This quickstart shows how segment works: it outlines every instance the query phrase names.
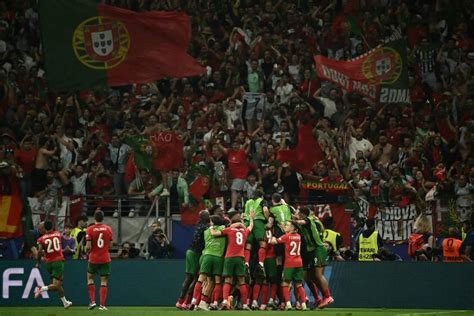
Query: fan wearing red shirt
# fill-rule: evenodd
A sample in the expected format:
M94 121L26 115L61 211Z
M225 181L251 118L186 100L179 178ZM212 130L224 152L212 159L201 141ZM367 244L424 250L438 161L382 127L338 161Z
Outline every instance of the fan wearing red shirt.
M248 227L246 228L242 222L241 214L237 211L227 212L232 223L242 223L241 227L233 225L221 231L211 229L211 235L215 237L222 236L227 236L227 248L225 256L223 274L225 281L223 289L223 297L224 299L222 303L223 309L232 309L232 301L230 297L230 293L234 277L236 277L238 282L241 296L242 308L244 310L250 310L248 303L248 288L245 282L245 272L244 251L247 237L253 228L253 221L255 214L254 210L250 212L249 217L250 222Z
M43 292L52 291L58 292L58 294L66 310L73 304L65 298L64 290L62 286L63 275L64 273L64 258L61 245L61 233L56 230L53 230L53 223L50 221L45 221L43 225L46 233L37 240L38 246L38 255L37 253L38 267L44 253L47 270L52 279L52 284L45 286L39 286L35 289L34 296L36 300ZM40 227L38 227L39 231Z
M289 284L293 281L295 284L295 297L298 297L301 304L302 310L307 310L306 303L306 296L303 285L303 278L304 274L302 258L300 254L301 244L301 236L297 232L296 226L292 222L288 222L284 228L285 234L278 238L273 237L271 244L283 244L285 248L283 280L281 285L283 297L286 303L285 310L291 310L292 307L290 299Z
M232 144L232 148L228 149L219 144L219 149L227 155L228 166L230 178L232 180L231 189L231 209L235 209L238 200L239 194L243 189L248 175L249 169L247 155L250 149L250 144L251 142L249 138L247 138L245 143L242 147L239 142L235 141Z
M86 231L86 250L89 254L87 274L88 291L90 300L89 309L92 309L96 307L95 298L95 289L94 278L95 274L100 274L100 290L99 294L100 298L100 303L99 310L107 310L105 304L107 293L107 285L110 272L110 264L111 260L109 250L113 236L110 226L103 224L104 214L99 208L94 214L95 224L88 227Z

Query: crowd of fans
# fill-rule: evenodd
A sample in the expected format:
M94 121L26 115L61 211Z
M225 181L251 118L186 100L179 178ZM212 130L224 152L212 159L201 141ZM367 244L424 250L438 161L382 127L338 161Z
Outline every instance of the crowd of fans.
M49 91L45 82L44 58L41 48L35 1L0 1L0 156L2 167L15 165L23 196L38 197L45 210L64 195L125 195L136 196L170 194L174 210L188 206L189 196L185 173L194 164L206 165L212 172L210 189L206 196L213 198L224 196L229 208L240 208L238 192L250 197L260 185L266 194L282 192L286 200L292 202L298 199L302 179L349 183L355 197L363 197L375 204L406 203L407 198L422 208L428 192L456 197L459 222L470 218L474 180L474 139L473 102L474 40L473 2L469 1L337 1L270 1L150 0L108 1L104 2L137 11L152 10L185 10L191 17L193 32L190 53L206 67L206 73L200 77L163 80L103 90L58 93ZM401 29L407 41L411 104L379 104L342 90L330 82L322 82L315 76L313 56L319 54L341 61L356 57L375 47L395 29ZM183 169L170 172L169 183L163 190L154 190L161 182L161 174L154 170L141 170L141 182L126 183L123 172L132 149L123 142L127 135L148 134L171 129L185 136L185 160ZM279 150L294 148L298 141L298 127L308 123L314 124L313 135L325 156L306 174L297 173L277 160ZM354 34L347 25L334 23L343 10L350 10L363 34ZM2 193L9 192L8 178L3 171L0 180ZM160 245L160 232L155 232L150 243Z

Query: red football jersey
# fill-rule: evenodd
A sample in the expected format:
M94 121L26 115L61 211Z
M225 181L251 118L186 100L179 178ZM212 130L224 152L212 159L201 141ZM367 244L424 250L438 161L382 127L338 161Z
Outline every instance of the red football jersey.
M44 250L44 255L46 262L64 261L64 258L62 250L61 239L61 234L57 231L53 231L42 236L36 241L40 244Z
M229 174L231 179L246 179L247 177L249 168L248 167L247 155L244 150L240 150L236 152L230 149L227 153L228 164Z
M270 258L276 258L275 247L274 245L270 243L273 236L272 232L269 230L267 230L266 233L267 243L266 250L266 254L265 259Z
M284 235L277 239L278 243L284 244L285 248L284 268L296 268L303 267L302 259L300 254L301 242L301 236L297 233L290 233Z
M89 256L89 263L95 264L99 264L111 262L109 251L110 246L113 239L113 235L110 226L103 224L95 224L87 228L86 233L86 240L91 242L91 250Z
M222 231L222 235L227 236L228 243L226 253L224 258L235 257L244 257L244 250L247 237L250 231L246 228L237 228L227 227Z

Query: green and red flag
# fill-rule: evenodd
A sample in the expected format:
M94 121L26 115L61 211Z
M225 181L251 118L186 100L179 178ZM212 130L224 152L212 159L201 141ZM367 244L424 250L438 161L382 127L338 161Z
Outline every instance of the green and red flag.
M397 39L393 41L389 41L365 54L352 60L346 61L333 60L320 55L314 57L318 77L323 80L332 81L346 91L362 95L380 103L410 103L410 92L408 84L408 74L406 46L405 41L401 39Z
M148 136L138 135L132 135L134 136L129 136L125 138L125 143L131 147L133 151L134 158L134 164L140 169L146 169L151 170L152 164L153 147Z
M39 5L40 23L48 87L53 90L67 90L89 88L100 86L114 86L150 82L165 77L175 77L196 76L205 72L204 68L186 52L191 38L190 18L183 12L173 12L155 11L139 13L99 3L93 0L40 0Z

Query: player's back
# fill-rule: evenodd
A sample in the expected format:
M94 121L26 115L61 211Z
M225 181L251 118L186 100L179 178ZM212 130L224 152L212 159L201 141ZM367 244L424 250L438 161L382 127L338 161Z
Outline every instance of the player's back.
M94 224L87 228L86 235L86 240L91 242L91 250L89 256L89 262L95 264L107 263L111 261L109 251L111 243L113 236L110 226L100 223L98 224Z
M38 244L41 244L44 249L44 255L46 262L64 261L64 258L61 245L61 236L60 232L56 231L52 231L45 234L38 239Z
M226 257L244 257L244 250L246 241L249 231L247 228L238 228L228 227L223 230L223 235L227 236L228 243L227 246Z
M284 265L286 268L302 267L302 260L300 252L301 246L301 236L297 233L288 233L279 238L280 242L284 243L285 247L285 261Z

